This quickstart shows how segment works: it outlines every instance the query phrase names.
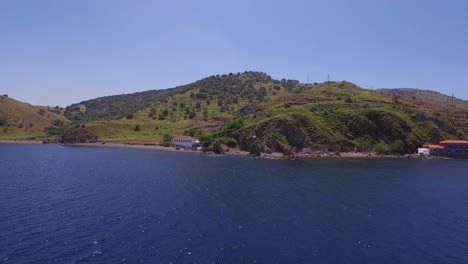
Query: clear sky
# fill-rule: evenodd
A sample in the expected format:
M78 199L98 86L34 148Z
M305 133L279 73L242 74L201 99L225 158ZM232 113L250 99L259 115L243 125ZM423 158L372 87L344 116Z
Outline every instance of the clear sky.
M332 81L348 80L363 87L388 88L406 87L435 90L468 100L468 0L337 0L309 1L239 0L224 1L132 0L0 0L0 93L34 104L67 106L72 103L101 96L172 87L192 82L211 75L254 70L266 72L274 78L297 79L306 83L308 75L311 82L324 82L329 72Z

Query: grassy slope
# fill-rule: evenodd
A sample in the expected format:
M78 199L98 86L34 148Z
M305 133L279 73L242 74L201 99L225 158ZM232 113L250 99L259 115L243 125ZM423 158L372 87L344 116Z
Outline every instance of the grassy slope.
M35 106L15 100L14 99L2 96L0 99L0 118L8 120L0 128L0 139L16 140L35 139L44 139L48 137L44 131L44 128L51 126L55 120L59 120L65 123L69 122L64 116L53 113L47 110L47 107ZM40 108L44 111L43 115L39 114Z
M339 149L372 149L380 140L390 144L397 139L402 139L407 146L414 149L420 143L438 140L438 133L440 139L451 138L467 139L468 133L466 121L468 109L462 105L449 107L403 98L394 103L392 96L363 89L349 83L332 83L329 89L327 84L316 85L311 89L300 94L289 94L279 100L263 103L263 111L243 117L245 126L238 133L245 137L255 134L255 131L262 131L263 137L258 140L263 143L271 137L288 144L288 139L278 133L275 124L287 121L303 131L305 135L305 146L315 147L326 146ZM376 122L378 127L373 126ZM236 134L231 132L226 134Z
M165 134L173 136L183 135L185 130L192 129L200 130L204 132L216 130L234 118L240 109L248 103L249 99L239 97L238 102L224 106L229 109L222 111L223 106L218 106L218 96L213 96L208 106L207 99L202 99L190 98L190 93L198 94L200 89L194 88L186 92L169 96L166 101L162 102L158 101L149 106L135 112L132 119L128 119L124 117L117 119L98 120L86 124L86 127L98 135L100 140L110 142L161 143ZM278 90L268 89L273 83L256 83L254 86L257 91L262 87L266 87L267 96L265 100L276 100L288 92L282 87ZM185 108L191 109L196 115L194 118L190 119L185 112ZM159 116L166 108L169 113L165 120L159 120ZM154 118L149 117L150 110L155 108ZM139 125L141 131L134 131L135 125ZM196 108L196 103L200 103L200 108ZM185 103L185 107L180 106Z
M466 119L468 109L464 103L450 106L402 97L396 103L390 94L362 89L353 84L345 82L326 84L304 85L295 81L273 80L266 74L255 72L212 76L190 84L166 90L164 96L153 91L132 95L112 96L83 102L68 108L71 119L82 124L99 136L99 140L111 142L161 143L165 134L173 136L182 135L187 130L211 131L221 136L250 137L257 131L261 131L260 142L273 138L286 144L292 143L285 135L278 132L278 124L290 123L305 135L304 147L326 147L342 149L372 149L378 142L383 141L390 144L397 139L404 140L405 144L412 147L423 142L434 142L439 139L454 138L466 139L468 134ZM8 125L1 127L0 139L45 138L44 128L49 126L56 120L65 120L63 116L54 114L43 107L46 115L39 115L39 108L4 97L0 105L0 117L8 115ZM244 127L235 132L223 129L228 122L236 119L240 109L247 105L256 105L257 112L244 114L240 117L244 122ZM163 121L158 118L166 110L168 111ZM262 102L258 102L257 95L264 93ZM190 111L196 114L192 119L189 115ZM224 105L218 106L218 100L222 100ZM141 94L154 96L149 99ZM138 125L140 131L134 131ZM198 99L201 94L206 95Z
M288 122L301 129L306 136L306 146L315 147L326 146L341 149L372 149L380 140L390 144L401 138L411 149L422 142L434 142L439 139L452 138L466 138L468 133L465 120L468 112L464 104L451 107L401 97L396 103L390 95L360 88L353 84L344 82L333 83L329 85L325 83L307 86L299 84L303 92L294 93L279 84L279 91L272 88L279 83L273 80L255 82L253 86L257 92L263 87L266 92L265 101L259 105L261 111L241 117L245 125L240 133L251 136L258 127L262 127L266 139L275 138L289 145L288 139L279 133L275 127L278 122ZM164 101L156 101L151 105L135 112L132 119L124 118L92 121L85 125L98 135L101 140L112 142L130 142L151 143L162 142L165 133L173 136L182 135L187 129L198 129L202 131L214 131L220 135L231 134L222 132L225 124L235 118L241 108L249 103L249 99L239 97L238 103L228 105L228 111L221 111L222 107L218 106L216 95L208 106L205 99L190 98L190 94L198 94L203 85L198 84L182 93L175 93ZM187 118L181 103L193 110L198 102L201 108L195 111L196 115L193 119ZM158 115L166 108L169 113L165 120L158 120ZM152 108L155 112L153 119L148 116ZM140 131L133 131L136 125L140 125ZM249 76L241 75L236 78L249 78ZM223 84L216 84L221 88ZM202 113L206 111L206 116Z

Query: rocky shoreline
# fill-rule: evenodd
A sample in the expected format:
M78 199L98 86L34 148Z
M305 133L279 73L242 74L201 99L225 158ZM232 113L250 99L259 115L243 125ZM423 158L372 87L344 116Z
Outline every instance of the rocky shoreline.
M344 152L316 151L304 153L292 153L288 156L280 152L262 153L259 155L252 154L248 152L237 149L225 149L221 154L210 151L198 151L187 149L172 147L166 147L153 144L129 143L108 143L104 142L88 143L76 143L70 144L52 143L47 141L21 140L0 140L0 144L6 143L21 144L56 144L66 146L98 147L119 148L125 148L146 149L160 151L185 152L204 154L205 153L217 155L238 156L245 156L262 158L279 160L280 159L302 158L306 159L311 158L322 158L326 159L335 158L355 158L364 159L383 158L406 159L452 159L448 157L428 156L423 156L415 154L398 155L392 154L379 154L375 152Z

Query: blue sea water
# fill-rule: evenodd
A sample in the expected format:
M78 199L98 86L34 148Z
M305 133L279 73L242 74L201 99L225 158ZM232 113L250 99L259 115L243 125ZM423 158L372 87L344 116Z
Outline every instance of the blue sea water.
M53 145L0 144L0 263L468 263L468 160L393 160L389 159L275 160L118 148L72 147Z

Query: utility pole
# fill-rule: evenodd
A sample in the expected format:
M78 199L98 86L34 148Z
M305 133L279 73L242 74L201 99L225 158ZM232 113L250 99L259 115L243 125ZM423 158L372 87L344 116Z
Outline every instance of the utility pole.
M371 97L372 99L373 91L373 86L371 84Z
M328 91L330 88L330 84L329 75L328 73L327 81L328 87Z
M307 75L307 83L309 86L309 75Z
M454 94L452 92L452 106L454 103Z

